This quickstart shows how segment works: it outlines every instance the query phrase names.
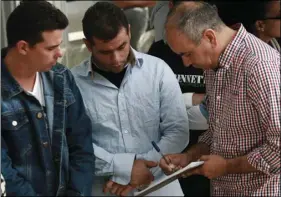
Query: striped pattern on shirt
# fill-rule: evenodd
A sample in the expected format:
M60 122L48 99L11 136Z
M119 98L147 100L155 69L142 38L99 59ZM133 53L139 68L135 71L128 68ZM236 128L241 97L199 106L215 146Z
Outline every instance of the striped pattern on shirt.
M241 25L233 41L228 45L226 49L221 55L219 59L219 67L217 71L209 70L205 71L205 75L207 96L207 106L209 113L209 130L200 136L199 142L204 142L210 145L211 154L220 155L227 159L242 156L247 156L248 162L260 172L244 174L230 174L212 180L212 195L217 196L280 196L280 54L265 43L246 31L244 27Z

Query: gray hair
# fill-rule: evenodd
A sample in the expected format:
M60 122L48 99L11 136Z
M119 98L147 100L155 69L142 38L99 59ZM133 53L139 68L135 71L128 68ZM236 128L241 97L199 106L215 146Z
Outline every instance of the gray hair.
M192 1L188 2L182 2L174 6L169 12L166 20L165 27L166 31L168 26L172 26L176 28L188 36L188 38L195 42L195 43L199 44L202 37L202 33L207 29L212 29L216 31L220 31L222 26L224 26L223 22L220 18L217 11L216 7L202 1ZM188 3L189 5L185 4Z

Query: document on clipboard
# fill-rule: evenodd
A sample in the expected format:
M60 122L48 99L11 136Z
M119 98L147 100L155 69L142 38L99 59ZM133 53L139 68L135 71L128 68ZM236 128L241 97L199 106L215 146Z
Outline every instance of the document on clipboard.
M191 162L190 164L183 168L177 171L170 175L166 176L159 180L151 183L148 187L140 191L134 193L134 196L144 196L161 188L178 179L179 175L190 170L200 166L205 162L203 161L197 161L195 162Z

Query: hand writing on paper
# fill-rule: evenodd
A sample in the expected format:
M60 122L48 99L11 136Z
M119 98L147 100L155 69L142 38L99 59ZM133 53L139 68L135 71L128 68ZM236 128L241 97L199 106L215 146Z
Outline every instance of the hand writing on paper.
M187 154L184 153L180 154L169 154L164 156L170 161L170 164L168 165L163 158L160 161L159 167L160 165L160 167L166 175L169 175L178 170L188 165L191 161L191 159Z

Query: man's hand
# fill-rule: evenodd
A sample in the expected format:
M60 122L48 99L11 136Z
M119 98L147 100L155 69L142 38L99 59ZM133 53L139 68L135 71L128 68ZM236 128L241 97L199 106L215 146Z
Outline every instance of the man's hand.
M154 180L154 176L152 174L149 169L158 165L159 164L153 161L139 160L135 160L133 165L130 184L126 185L123 185L116 183L112 181L108 181L104 186L104 190L103 188L104 193L107 193L108 191L112 194L119 196L126 196L130 192L136 188L140 187L138 186L148 185Z
M213 179L227 174L227 160L220 156L216 155L203 155L200 159L200 161L204 161L204 164L201 166L182 175L184 178L188 176L195 175L202 175L210 179Z
M153 161L141 160L135 160L133 166L132 170L131 177L130 185L137 187L143 185L148 185L154 180L154 176L152 174L149 169L158 165L159 164Z
M109 181L104 185L103 192L106 193L109 191L112 194L118 196L126 196L132 191L136 188L130 185L131 184L126 185L122 185L114 182L110 180L111 181Z
M205 94L193 93L192 98L192 105L198 105L204 100Z
M170 164L169 166L163 158L160 161L159 165L160 167L166 175L168 175L172 173L177 170L186 166L191 162L191 158L185 153L181 153L183 154L171 154L165 155L165 157L169 162L170 160Z

